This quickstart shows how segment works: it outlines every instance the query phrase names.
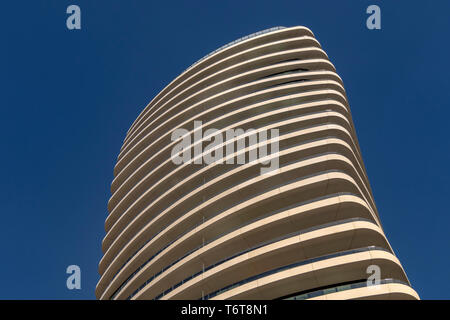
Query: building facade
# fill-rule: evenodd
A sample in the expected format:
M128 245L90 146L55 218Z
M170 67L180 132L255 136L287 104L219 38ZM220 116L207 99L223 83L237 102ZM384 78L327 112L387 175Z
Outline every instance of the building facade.
M241 38L209 54L188 68L161 91L140 114L128 131L116 163L105 225L106 234L102 243L103 256L99 264L100 279L96 288L96 298L102 299L419 299L383 231L364 166L342 80L310 30L304 27L276 27ZM216 138L229 130L245 134L223 139ZM200 122L202 132L198 140L195 136ZM252 159L253 151L260 151L258 159ZM238 140L250 142L239 147ZM271 171L263 172L270 161ZM250 137L260 138L252 145ZM178 156L186 161L173 161ZM182 132L174 138L175 130Z

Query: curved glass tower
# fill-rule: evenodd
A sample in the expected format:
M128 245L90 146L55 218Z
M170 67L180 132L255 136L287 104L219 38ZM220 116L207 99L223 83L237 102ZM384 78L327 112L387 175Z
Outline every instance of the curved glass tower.
M247 36L220 48L196 62L175 79L152 100L128 130L115 167L102 247L104 254L99 264L100 279L96 288L97 299L419 299L384 234L363 163L342 80L310 30L304 27L277 27ZM239 149L240 138L250 142ZM182 161L174 161L174 156L183 154ZM269 164L273 165L269 173L262 172ZM260 151L258 160L252 159L255 151ZM260 139L251 144L251 134ZM214 157L214 161L206 161L208 154ZM231 129L235 136L227 136Z

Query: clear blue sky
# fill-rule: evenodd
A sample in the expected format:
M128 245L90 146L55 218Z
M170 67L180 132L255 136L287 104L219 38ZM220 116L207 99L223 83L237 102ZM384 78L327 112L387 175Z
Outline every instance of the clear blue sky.
M1 41L0 60L0 127L2 140L0 198L1 225L0 236L0 299L93 299L106 215L114 164L127 129L152 97L189 65L211 51L242 36L274 26L304 25L312 30L336 67L345 84L366 167L384 228L414 287L422 298L449 298L450 268L450 194L449 73L450 1L301 1L157 1L18 0L2 2L0 24ZM80 5L82 14L82 30L70 32L66 27L66 7L71 4ZM82 288L79 292L66 289L66 266L78 264L82 271ZM371 4L381 6L382 29L378 31L367 30L365 9Z

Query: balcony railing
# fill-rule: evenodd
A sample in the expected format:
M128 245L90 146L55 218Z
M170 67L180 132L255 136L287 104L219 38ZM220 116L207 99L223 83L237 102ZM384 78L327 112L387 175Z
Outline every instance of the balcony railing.
M390 251L384 248L373 246L368 247L348 250L310 259L305 260L285 266L274 269L245 279L237 282L215 291L197 300L201 300L210 299L218 295L235 288L258 279L280 272L300 266L312 263L329 259L340 256L343 256L360 252L364 252L374 250L378 250L385 251L390 253Z
M304 300L333 293L354 289L368 287L367 280L359 282L350 284L346 284L337 286L309 292L298 295L284 299L285 300ZM399 283L408 286L410 285L400 280L392 279L382 279L379 284Z
M282 26L276 26L278 27L274 27L267 29L245 36L226 44L211 52L195 62L187 68L184 70L186 71L196 65L210 56L226 48L243 41L260 35L279 30L287 28Z

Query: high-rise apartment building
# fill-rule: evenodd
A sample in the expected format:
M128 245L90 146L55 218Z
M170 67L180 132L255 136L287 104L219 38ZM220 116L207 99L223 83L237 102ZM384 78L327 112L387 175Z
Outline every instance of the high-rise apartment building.
M96 297L102 299L419 299L384 234L364 166L342 80L310 30L304 27L276 27L241 38L209 54L188 68L159 93L142 112L128 131L115 167L105 228L107 232L102 244L104 254L99 264L100 279L96 289ZM239 148L238 139L212 139L219 133L226 137L227 130L248 133L239 137L259 137L258 143ZM187 142L182 151L194 156L189 161L174 162L174 155L183 154L176 147L182 140ZM268 148L258 161L251 161L251 152L260 150L263 145ZM261 160L264 156L277 162L270 172L261 173L268 163ZM212 149L223 161L201 161ZM189 140L175 139L173 133L181 128ZM194 139L200 123L204 140ZM217 143L210 149L204 147L213 140ZM200 152L200 161L194 161L196 150ZM246 161L226 161L241 156Z

